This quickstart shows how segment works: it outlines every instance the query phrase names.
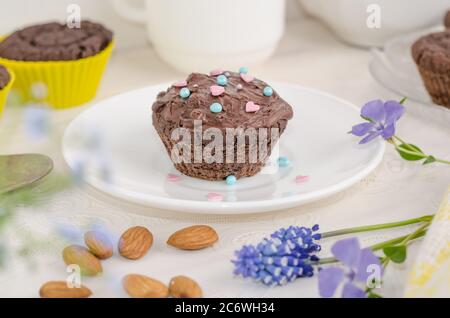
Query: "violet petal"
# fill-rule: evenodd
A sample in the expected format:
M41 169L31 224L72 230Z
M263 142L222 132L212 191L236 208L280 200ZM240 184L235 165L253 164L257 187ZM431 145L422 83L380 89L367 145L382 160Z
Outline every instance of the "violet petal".
M380 136L382 132L380 131L375 131L370 133L358 143L361 144L365 144L373 140L377 137Z
M351 133L356 136L362 137L374 128L374 124L369 122L365 122L354 126L353 125Z
M375 100L369 102L362 107L361 114L362 117L367 118L375 122L380 123L385 121L386 115L385 109L383 101L379 100Z
M349 238L338 241L332 246L331 251L334 256L341 262L352 269L356 269L359 261L361 251L358 239L356 238Z
M388 126L395 123L397 121L402 117L405 111L405 107L396 101L389 101L385 102L384 107L386 115L385 125Z
M352 283L346 283L344 286L342 294L342 298L366 298L366 294L365 291L356 286Z
M344 278L345 273L343 269L336 267L331 267L324 269L320 270L318 274L319 288L319 292L321 297L325 298L329 298L333 296L337 288L340 284Z
M394 123L387 126L382 130L381 134L384 139L387 140L391 138L395 135L395 123Z
M368 248L361 250L360 256L359 263L356 269L356 274L355 279L362 282L366 282L369 276L370 275L374 274L374 270L371 266L377 266L381 271L381 265L378 257ZM380 274L381 276L381 272L380 270ZM381 277L378 278L381 279Z

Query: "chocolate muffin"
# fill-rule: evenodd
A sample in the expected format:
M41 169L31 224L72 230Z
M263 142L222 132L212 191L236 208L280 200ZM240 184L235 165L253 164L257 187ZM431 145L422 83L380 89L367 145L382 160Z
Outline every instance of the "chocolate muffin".
M450 108L450 30L440 32L427 35L421 38L412 45L412 54L418 68L427 90L435 103Z
M449 10L446 14L446 15L444 19L444 24L446 28L450 28L450 12Z
M153 113L153 124L174 163L177 170L188 176L209 180L222 180L230 176L238 178L252 176L261 171L278 139L285 130L288 122L293 116L293 108L286 102L266 83L247 74L228 72L214 71L209 75L195 73L191 74L186 81L175 84L166 91L159 94L152 107ZM203 137L211 127L213 132L222 134L222 139L213 138L209 139ZM182 131L191 137L186 141L180 142L179 135L172 138L175 131ZM187 156L188 160L174 160L174 151ZM220 147L210 150L212 139ZM209 150L214 160L207 159L204 155ZM180 151L180 145L189 147ZM272 138L275 131L276 138Z
M5 67L1 65L0 66L0 90L7 86L11 79L11 77L9 73Z
M55 22L44 24L31 26L15 32L9 36L0 43L0 57L7 59L19 61L65 61L76 60L92 56L97 54L106 48L111 42L113 37L113 33L101 25L88 21L82 21L79 28L70 28L66 25Z

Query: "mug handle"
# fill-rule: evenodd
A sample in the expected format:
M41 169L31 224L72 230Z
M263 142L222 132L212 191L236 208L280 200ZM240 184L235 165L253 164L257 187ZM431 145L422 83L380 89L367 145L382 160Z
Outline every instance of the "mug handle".
M145 8L140 8L136 6L131 5L127 0L112 0L113 6L115 10L121 17L134 23L143 24L145 24L146 20L146 12Z

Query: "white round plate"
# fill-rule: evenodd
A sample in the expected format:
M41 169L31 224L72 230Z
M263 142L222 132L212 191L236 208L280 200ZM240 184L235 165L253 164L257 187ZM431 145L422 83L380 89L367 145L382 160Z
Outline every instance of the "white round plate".
M84 171L83 178L87 183L109 194L123 199L158 208L183 212L214 214L236 214L264 212L289 208L326 197L348 188L372 172L382 160L385 144L381 139L362 146L358 144L358 139L348 133L352 126L360 122L359 109L345 101L321 92L306 88L283 84L272 85L284 99L293 106L295 114L281 138L279 150L281 156L287 156L293 164L287 168L280 168L275 174L262 174L239 180L235 186L227 186L224 181L212 182L183 176L175 170L165 149L152 125L151 106L159 92L166 89L169 85L154 86L141 89L111 98L84 112L69 125L63 138L63 154L69 166L76 172ZM296 183L296 176L309 176L308 182ZM181 177L175 182L167 177L170 173ZM212 192L219 201L210 201Z

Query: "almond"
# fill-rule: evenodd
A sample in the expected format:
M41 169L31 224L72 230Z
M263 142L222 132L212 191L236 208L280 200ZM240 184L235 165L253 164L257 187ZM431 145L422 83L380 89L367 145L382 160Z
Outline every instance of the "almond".
M134 298L167 298L169 295L169 291L167 286L161 282L157 280L150 278L146 276L134 274L130 274L123 278L123 284L124 288L129 295Z
M66 281L51 281L44 284L40 289L39 293L41 298L86 298L91 297L92 293L90 289L82 285L80 288L69 288Z
M149 230L144 227L137 226L129 229L120 237L118 248L120 253L123 257L134 260L138 259L144 256L153 244L153 235Z
M167 242L167 244L180 249L185 250L197 250L205 248L213 245L219 238L217 232L212 228L208 226L204 225L199 225L195 226L192 226L178 231L171 235Z
M190 278L185 276L176 276L170 281L169 288L171 296L175 298L202 298L203 294L202 290L196 282Z
M110 258L113 254L113 246L110 240L107 235L101 232L97 231L90 231L85 233L84 238L85 243L89 249L91 253L100 259L104 260Z
M76 245L72 245L67 247L63 251L63 258L66 264L69 265L75 264L79 266L83 275L92 276L97 275L102 272L102 266L99 260L84 247Z

